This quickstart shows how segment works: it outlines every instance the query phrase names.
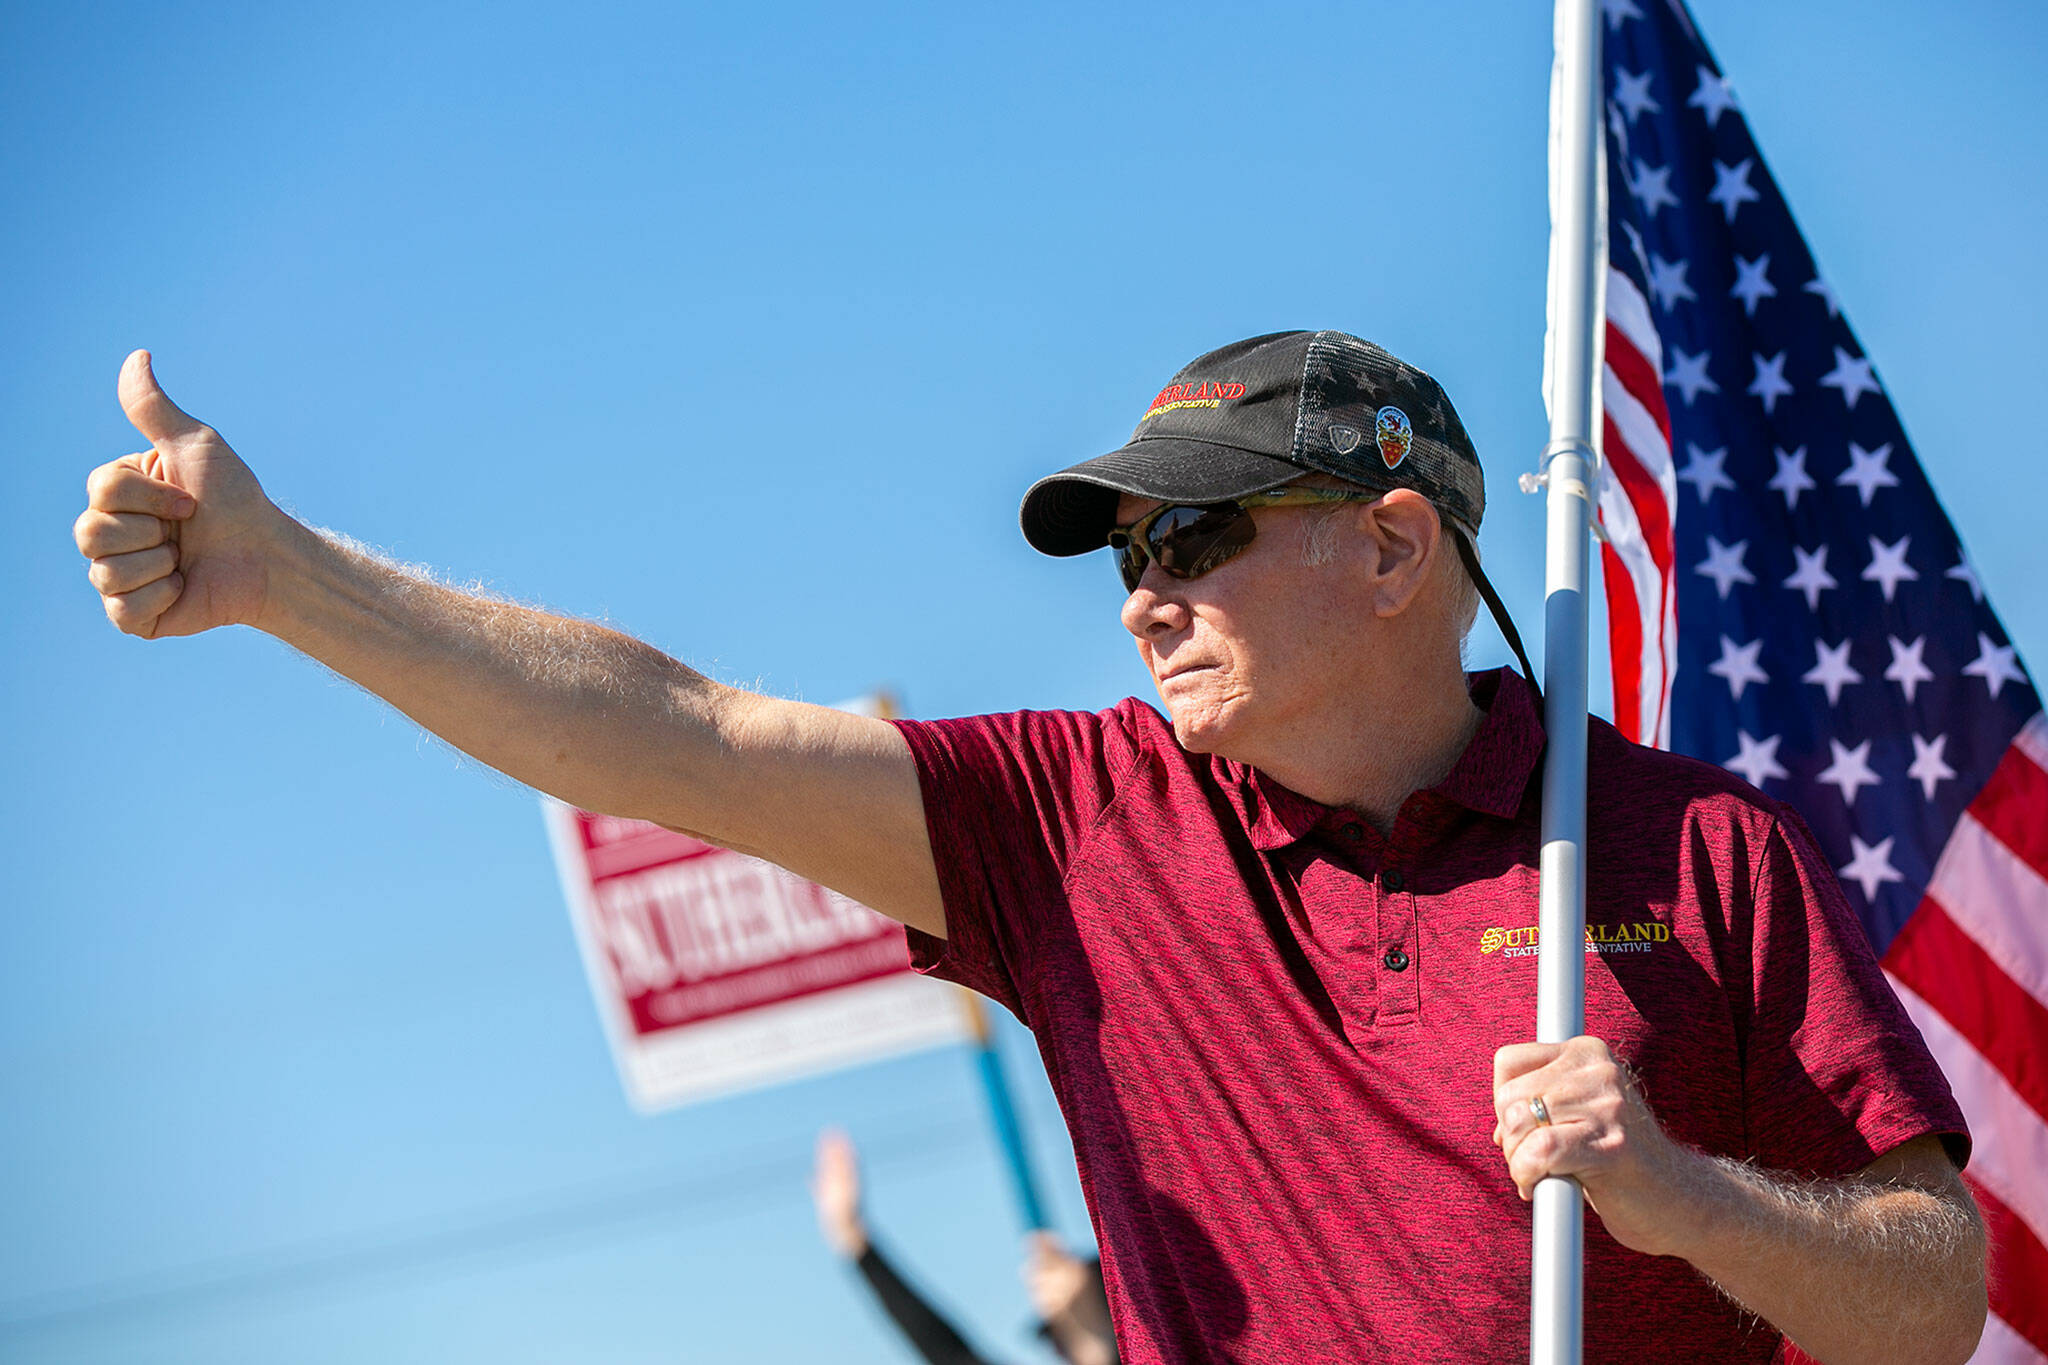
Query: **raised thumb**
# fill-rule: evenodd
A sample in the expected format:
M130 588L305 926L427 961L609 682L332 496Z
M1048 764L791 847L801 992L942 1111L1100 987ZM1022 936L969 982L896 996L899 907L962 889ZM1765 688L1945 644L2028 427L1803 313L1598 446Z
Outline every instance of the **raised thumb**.
M153 373L150 352L137 349L126 358L120 373L118 389L120 403L130 423L153 443L189 436L201 429L202 425L178 407L160 387Z

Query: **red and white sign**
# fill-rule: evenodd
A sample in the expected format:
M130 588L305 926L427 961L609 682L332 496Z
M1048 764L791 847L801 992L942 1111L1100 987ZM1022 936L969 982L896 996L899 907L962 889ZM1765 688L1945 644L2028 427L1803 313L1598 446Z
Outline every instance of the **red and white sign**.
M910 972L903 928L857 902L761 861L650 824L593 814L548 800L546 812L557 863L589 975L628 1095L635 1107L646 1112L966 1037L966 1016L949 988Z

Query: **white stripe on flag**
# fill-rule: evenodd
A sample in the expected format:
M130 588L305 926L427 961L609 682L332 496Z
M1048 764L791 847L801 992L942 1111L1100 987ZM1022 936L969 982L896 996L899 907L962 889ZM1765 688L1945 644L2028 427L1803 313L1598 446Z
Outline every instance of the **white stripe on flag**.
M2048 1365L2048 1356L2043 1355L1994 1313L1987 1317L1985 1329L1978 1348L1970 1359L1970 1365Z
M1670 508L1676 505L1676 478L1669 446L1655 417L1626 387L1612 369L1603 370L1603 398L1607 416L1639 464L1656 481Z
M2014 739L2014 745L2027 755L2038 766L2048 771L2048 709L2036 713Z
M2048 1004L2048 882L1967 812L1961 817L1937 864L1927 892L2008 976L2035 998Z
M1631 610L1639 622L1641 641L1639 656L1632 664L1640 679L1637 736L1641 743L1656 743L1666 678L1665 652L1658 638L1664 582L1642 533L1635 510L1607 462L1603 461L1596 478L1601 524L1607 535L1607 542L1627 574L1634 597L1633 603L1609 602L1609 612Z
M1634 345L1654 373L1662 376L1661 343L1648 303L1628 276L1610 266L1607 273L1606 297L1608 318Z
M1887 973L1888 978L1950 1083L1971 1130L1974 1146L1969 1173L2031 1229L2037 1238L2048 1241L2048 1182L2042 1182L2041 1172L2048 1171L2048 1124L2014 1091L1997 1068L1911 989Z

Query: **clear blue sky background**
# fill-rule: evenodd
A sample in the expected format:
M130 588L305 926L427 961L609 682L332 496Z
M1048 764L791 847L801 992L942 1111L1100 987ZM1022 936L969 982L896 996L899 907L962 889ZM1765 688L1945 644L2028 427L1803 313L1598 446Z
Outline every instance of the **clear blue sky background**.
M1033 1360L1008 1207L966 1056L948 1050L645 1119L619 1096L529 793L434 744L377 703L248 631L148 646L106 627L68 541L87 469L135 447L112 396L122 354L147 344L173 396L229 434L282 503L407 558L636 631L718 677L826 702L890 686L916 715L1107 703L1144 689L1107 562L1039 560L1014 532L1015 499L1033 476L1121 443L1147 397L1189 357L1231 338L1286 327L1338 327L1376 338L1445 380L1489 464L1488 557L1533 646L1541 599L1541 515L1513 486L1540 448L1549 13L1534 0L1445 5L925 7L371 4L8 6L0 20L6 535L5 911L0 917L0 1354L8 1361L893 1361L900 1351L816 1238L803 1182L816 1126L841 1121L869 1150L874 1221L993 1351ZM1699 17L2022 653L2047 660L2041 395L2048 364L2048 10L2011 4L1699 3ZM1066 1231L1088 1235L1057 1118L1024 1034L1005 1034ZM1484 632L1474 662L1506 658Z

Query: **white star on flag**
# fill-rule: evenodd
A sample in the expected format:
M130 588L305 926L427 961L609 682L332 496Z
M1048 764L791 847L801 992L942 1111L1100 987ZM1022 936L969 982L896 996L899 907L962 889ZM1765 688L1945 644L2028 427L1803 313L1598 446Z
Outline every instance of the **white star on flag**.
M1730 291L1731 296L1739 299L1744 303L1746 316L1754 317L1757 304L1764 297L1775 297L1778 291L1767 277L1770 258L1769 253L1764 253L1752 262L1738 255L1734 258L1738 278Z
M1776 756L1782 737L1775 735L1755 740L1744 730L1738 730L1739 754L1723 762L1724 767L1741 775L1752 786L1761 789L1765 780L1772 778L1787 778L1790 774Z
M1707 197L1724 208L1727 222L1732 224L1742 203L1759 201L1761 196L1747 181L1755 158L1747 158L1734 167L1715 161L1716 185Z
M1764 642L1760 639L1745 645L1738 645L1729 637L1724 634L1721 638L1721 658L1707 667L1709 672L1722 677L1727 681L1735 698L1740 699L1745 686L1752 682L1759 683L1768 682L1768 674L1758 665L1758 656Z
M1862 787L1878 785L1880 780L1867 762L1872 741L1867 740L1852 749L1835 740L1829 739L1834 761L1817 776L1817 781L1835 785L1841 790L1844 802L1853 806L1857 794Z
M1618 30L1623 22L1629 19L1638 19L1644 17L1633 0L1601 0L1601 8L1611 31Z
M1687 102L1688 107L1701 108L1711 127L1717 127L1719 116L1728 109L1737 107L1730 82L1703 65L1697 67L1698 86Z
M1661 107L1648 92L1653 74L1647 71L1640 74L1617 70L1616 88L1613 99L1626 113L1628 122L1632 124L1643 112L1659 112Z
M1898 583L1904 581L1917 581L1920 575L1904 561L1912 538L1907 534L1893 544L1886 545L1874 536L1869 538L1873 561L1861 574L1862 580L1880 583L1886 603L1893 601Z
M1845 639L1836 647L1815 639L1817 661L1814 667L1802 675L1802 681L1824 686L1830 706L1836 705L1843 686L1863 681L1862 676L1847 660L1852 641Z
M1834 348L1836 360L1835 368L1817 381L1823 385L1839 388L1848 407L1853 410L1863 393L1880 393L1880 387L1874 378L1873 363L1866 358L1854 358L1846 349L1838 346Z
M1652 252L1650 263L1648 285L1661 310L1668 311L1680 300L1696 299L1697 295L1686 281L1688 261L1667 261Z
M1704 452L1696 444L1688 443L1688 460L1686 466L1675 475L1679 480L1692 482L1702 502L1706 502L1717 489L1736 489L1736 483L1725 473L1724 466L1728 451L1726 447Z
M1621 227L1629 241L1632 253L1646 276L1651 272L1650 259L1646 253L1641 233L1632 223L1624 222Z
M1885 679L1899 683L1909 704L1914 701L1918 683L1934 680L1934 674L1925 664L1922 657L1926 641L1924 634L1909 645L1895 637L1887 637L1893 659L1883 674Z
M1689 408L1698 392L1719 393L1719 385L1705 372L1710 356L1705 350L1695 355L1675 346L1672 349L1673 360L1671 368L1664 377L1664 383L1678 387L1685 402Z
M1961 669L1964 674L1983 678L1995 699L2005 681L2024 684L2026 676L2016 663L2016 649L2012 646L1995 646L1987 634L1978 631L1980 651L1978 658Z
M1610 99L1607 104L1608 126L1625 154L1628 145L1629 125L1620 108Z
M1639 156L1634 161L1634 174L1630 183L1631 190L1641 205L1646 219L1651 218L1663 205L1675 206L1680 202L1669 186L1670 167L1652 167Z
M1754 584L1756 580L1743 563L1748 541L1739 541L1725 547L1717 538L1708 535L1708 558L1696 567L1696 572L1714 580L1720 598L1725 600L1734 582Z
M1824 543L1811 553L1795 545L1792 549L1796 565L1794 573L1784 580L1783 586L1801 591L1806 596L1809 610L1817 611L1819 595L1822 591L1836 588L1839 582L1825 569L1829 546Z
M1784 493L1788 512L1795 509L1800 493L1818 487L1805 468L1807 449L1803 445L1789 453L1780 448L1774 449L1777 471L1766 486Z
M1958 563L1944 572L1944 577L1965 583L1971 593L1974 602L1982 603L1984 596L1983 589L1974 569L1960 552Z
M1746 393L1760 399L1768 416L1773 413L1776 399L1794 393L1794 388L1785 378L1783 373L1787 353L1782 351L1769 360L1760 354L1752 355L1757 372Z
M1843 881L1855 881L1860 885L1867 901L1874 900L1879 887L1885 883L1904 881L1902 876L1890 863L1890 853L1896 836L1889 836L1873 846L1865 844L1858 836L1851 835L1853 857L1850 863L1838 870Z
M1817 276L1802 287L1804 292L1817 295L1824 301L1831 319L1839 316L1839 302L1831 286L1822 278Z
M1851 486L1857 489L1863 506L1868 508L1879 487L1898 487L1900 480L1887 468L1892 446L1889 441L1873 450L1866 450L1853 442L1849 446L1850 467L1835 480L1837 486Z
M1944 751L1947 739L1946 734L1937 735L1931 743L1916 733L1910 736L1915 752L1914 762L1907 770L1908 777L1921 782L1925 799L1933 801L1936 785L1941 781L1953 779L1958 774L1945 762Z

